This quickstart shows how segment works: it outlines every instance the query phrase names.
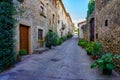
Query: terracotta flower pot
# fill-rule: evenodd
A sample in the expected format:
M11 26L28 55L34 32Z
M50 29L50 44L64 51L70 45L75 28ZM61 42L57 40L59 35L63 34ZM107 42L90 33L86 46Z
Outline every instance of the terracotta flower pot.
M112 74L112 70L105 68L107 69L103 69L103 74L106 75L111 75Z
M96 56L92 56L92 59L95 60L98 58Z

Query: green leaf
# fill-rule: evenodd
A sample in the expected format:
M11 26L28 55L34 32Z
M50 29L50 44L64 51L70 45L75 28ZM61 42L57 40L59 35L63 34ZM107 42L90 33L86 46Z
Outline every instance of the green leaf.
M114 67L114 65L112 64L106 64L106 68L111 69L115 68Z
M117 54L116 53L113 57L114 58L118 58L116 59L120 58L120 56Z
M97 67L97 64L95 63L94 62L91 66L91 68L93 68Z

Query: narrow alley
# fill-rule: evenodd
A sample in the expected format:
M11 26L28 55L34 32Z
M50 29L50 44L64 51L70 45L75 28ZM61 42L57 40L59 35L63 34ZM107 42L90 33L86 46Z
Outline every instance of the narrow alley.
M30 56L18 64L13 68L8 71L4 72L1 74L0 75L0 80L119 80L120 78L120 77L117 73L113 71L113 74L110 76L108 76L102 75L101 71L95 69L91 69L90 67L92 60L86 53L86 51L77 45L78 40L77 37L73 37L73 38L68 40L61 45L56 47L41 54L35 54Z
M120 0L0 0L0 80L120 80L120 10Z

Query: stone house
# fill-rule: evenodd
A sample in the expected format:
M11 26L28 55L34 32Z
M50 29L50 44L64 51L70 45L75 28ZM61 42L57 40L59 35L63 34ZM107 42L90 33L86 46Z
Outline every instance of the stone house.
M120 11L119 13L120 7L120 1L118 0L95 0L95 24L97 36L97 41L101 42L102 43L104 47L104 51L107 52L111 52L115 54L118 53L116 54L120 54ZM119 65L120 60L116 60L117 65L118 63L117 68L119 68L118 70L120 71L120 63Z
M48 27L47 18L47 7L46 0L24 0L24 2L22 3L16 2L15 4L19 5L21 9L25 11L21 14L23 15L18 15L17 17L18 23L15 25L17 26L16 29L16 48L17 52L22 49L25 49L29 54L33 53L35 49L40 47L44 47L44 40L45 36L49 29Z
M57 29L59 38L60 37L65 36L66 22L66 11L63 4L61 0L58 0L58 28Z
M79 33L81 33L82 34L83 33L84 37L87 41L96 41L96 28L95 28L95 11L93 11L93 13L89 16L89 18L86 20L86 23L84 23L84 21L83 22L78 23L78 26L80 28L79 26L83 25L83 26L81 27L81 29L79 29L80 30ZM82 31L81 30L82 29ZM84 25L83 24L84 24ZM80 32L81 31L81 32Z
M66 36L68 33L69 32L73 33L73 27L74 25L69 14L70 13L67 13L65 8L62 2L62 0L58 0L57 5L58 3L58 25L57 32L59 37Z
M58 18L57 7L57 0L45 0L47 3L47 17L48 21L47 19L48 25L48 29L56 33L57 33L57 22Z
M23 11L22 13L15 15L15 17L18 21L18 23L16 25L16 35L15 37L16 41L15 45L16 43L16 50L17 52L22 49L24 49L28 52L27 53L31 54L33 53L35 49L40 48L46 47L45 46L45 36L49 30L54 32L58 34L60 36L61 34L60 29L64 27L66 29L68 29L69 28L66 28L67 23L68 23L67 21L67 17L65 8L63 6L64 6L61 0L24 0L23 3L18 2L17 0L13 0L15 4L16 5ZM61 6L62 5L62 7L58 6L58 5L59 1ZM63 34L64 35L66 34L64 33L68 31L64 31ZM61 10L63 12L60 12ZM60 7L60 11L59 10ZM19 9L18 10L19 12ZM71 22L72 24L72 21ZM70 26L67 26L68 27Z
M100 2L99 0L96 0L95 5L96 3L95 12L95 21L96 31L98 35L97 36L97 40L101 42L104 46L105 47L105 51L109 52L108 51L115 53L120 53L120 19L118 18L120 18L119 14L120 16L119 10L120 8L119 7L120 1L119 0L113 1L115 0L104 0Z
M102 43L104 47L105 51L105 52L120 53L120 43L119 45L120 41L120 25L119 21L120 23L119 15L120 15L119 11L119 7L120 1L116 0L117 1L111 0L95 0L95 9L94 11L89 18L87 22L88 29L86 30L90 31L89 34L91 35L92 33L92 37L90 36L89 37L89 41L98 41Z
M68 12L67 14L67 19L68 23L67 21L68 25L68 32L70 32L73 36L74 30L74 23L73 23L71 18Z
M102 44L104 48L104 52L112 52L114 54L120 54L120 12L119 14L120 6L120 1L118 0L95 0L95 9L94 11L89 18L87 22L87 27L88 25L87 31L91 31L88 33L92 36L89 36L89 41L99 41L101 44L102 42ZM119 60L115 60L115 61L117 65L116 67L118 68L118 69L120 73L120 63L119 65L120 60L118 59Z
M84 31L84 27L86 27L85 24L86 26L86 21L82 21L78 23L78 38L81 39L85 38Z

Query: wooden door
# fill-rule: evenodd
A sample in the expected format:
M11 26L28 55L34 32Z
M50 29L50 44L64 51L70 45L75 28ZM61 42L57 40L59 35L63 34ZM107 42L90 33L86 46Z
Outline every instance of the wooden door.
M24 49L28 52L26 53L29 53L29 27L24 25L20 25L20 49Z
M95 34L94 29L94 19L93 17L90 21L90 41L94 41L94 32Z

